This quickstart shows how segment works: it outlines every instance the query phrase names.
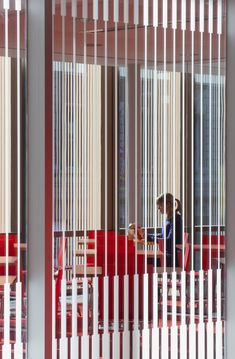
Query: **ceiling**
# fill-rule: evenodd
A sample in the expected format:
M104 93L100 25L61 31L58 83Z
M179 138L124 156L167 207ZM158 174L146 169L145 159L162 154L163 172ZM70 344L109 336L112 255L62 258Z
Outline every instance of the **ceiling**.
M84 37L84 21L82 18L82 0L77 0L78 5L76 23L76 54L79 62L83 62L84 52L84 38L86 42L87 56L87 61L92 63L94 60L94 33L93 8L93 0L88 0L88 19L86 23L86 34ZM185 49L185 54L186 62L190 62L192 58L192 51L196 63L200 61L201 34L199 32L199 1L196 1L196 29L194 37L195 42L193 52L191 48L192 40L192 34L190 31L190 6L187 7L187 25ZM56 4L55 8L54 25L54 41L55 59L61 59L62 51L62 19L60 9L60 0L55 0ZM65 55L67 60L71 60L73 52L73 19L71 15L71 0L66 2L65 33ZM115 50L115 24L113 21L113 0L109 2L109 9L110 19L107 23L107 48L108 60L110 65L114 64ZM103 19L103 1L99 0L99 19L97 22L97 50L98 62L103 63L104 59L105 45L105 25ZM134 9L133 8L134 0L129 0L129 23L127 27L127 32L128 52L127 56L130 63L134 62L135 56L135 26L133 22ZM118 45L118 63L123 64L125 60L125 25L123 22L123 2L127 0L119 0L119 22L117 27ZM145 29L143 25L143 1L140 0L139 15L139 24L137 28L138 40L138 63L143 63L145 58ZM147 58L149 63L154 62L154 29L151 25L153 20L152 16L153 12L152 5L153 1L149 1L149 26L147 29ZM166 59L168 66L172 66L173 58L173 31L171 27L171 1L169 1L168 10L168 28L166 32ZM162 27L162 4L164 0L159 0L159 26L157 29L157 60L159 65L163 62L164 46L164 31ZM16 28L16 12L10 9L9 16L9 50L10 56L16 56L16 41L17 35ZM176 40L175 44L176 54L176 63L182 63L182 43L181 18L181 9L178 5L177 12L178 28L176 31ZM208 23L207 19L208 11L208 1L205 1L205 31L203 35L203 60L205 64L209 62L209 44ZM215 33L212 36L212 58L214 63L217 63L218 53L218 37L216 33L217 23L217 0L214 3L214 29ZM5 49L4 9L0 10L0 47L1 55L4 55ZM25 12L22 10L21 21L21 49L24 50L26 42L25 19ZM225 51L225 37L223 33L221 37L221 58L224 59ZM225 21L223 21L223 28L225 28ZM182 4L179 0L177 4Z

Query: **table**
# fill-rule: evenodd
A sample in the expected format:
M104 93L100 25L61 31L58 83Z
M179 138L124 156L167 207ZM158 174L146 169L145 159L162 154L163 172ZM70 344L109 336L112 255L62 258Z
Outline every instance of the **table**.
M8 264L13 264L17 262L17 257L15 256L8 256ZM6 256L0 256L0 264L6 264Z
M20 248L22 251L26 251L27 249L27 243L20 243ZM18 243L14 243L14 248L18 249L16 248L18 248Z
M85 249L87 250L83 249L77 249L75 254L77 255L75 256L85 256L85 252L87 256L94 256L95 254L95 249Z
M13 276L9 275L8 278L8 282L9 284L13 284L16 280L16 276ZM6 276L2 276L1 274L0 279L0 286L3 286L6 282L7 284L6 280Z
M95 267L93 266L87 266L86 269L86 275L89 276L95 276L95 271L97 275L101 275L102 273L102 267L100 266ZM84 265L76 265L76 275L80 276L84 276Z
M214 250L218 250L218 244L210 244L212 245L206 244L194 244L193 246L194 250L196 251L200 251L201 249L206 250L210 250L210 249L214 251ZM223 252L225 251L225 244L220 244L220 251ZM177 248L182 250L182 247L184 246L177 244L179 245L176 245ZM192 246L193 245L189 244L190 247L192 247Z
M150 258L154 258L155 256L155 250L137 250L137 255L145 255L147 252L147 257ZM157 258L165 256L164 255L164 254L161 250L157 250L156 253Z

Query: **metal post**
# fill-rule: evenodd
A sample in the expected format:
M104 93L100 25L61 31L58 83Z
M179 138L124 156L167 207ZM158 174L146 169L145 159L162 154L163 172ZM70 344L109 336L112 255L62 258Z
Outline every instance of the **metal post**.
M51 323L52 306L51 301L51 268L52 200L52 148L52 135L51 131L52 119L52 63L51 24L52 19L51 10L51 1L45 0L29 0L28 5L28 107L29 111L28 130L28 359L51 359L51 340L52 336Z

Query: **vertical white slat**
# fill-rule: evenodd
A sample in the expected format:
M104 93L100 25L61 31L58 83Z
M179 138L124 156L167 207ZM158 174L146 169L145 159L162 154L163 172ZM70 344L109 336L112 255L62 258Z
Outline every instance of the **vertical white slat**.
M72 335L70 343L71 343L71 357L73 358L77 358L78 356L78 348L79 342L78 344L77 327L77 285L78 285L76 277L73 277L72 282Z
M217 31L218 37L217 35L218 41L218 67L217 71L218 81L217 104L218 102L217 121L218 132L217 143L217 149L218 147L217 156L217 183L218 189L217 193L218 203L217 215L218 233L218 251L217 256L218 264L216 276L217 276L217 321L221 321L221 296L222 292L221 283L220 256L221 256L220 252L221 230L221 41L222 19L222 0L217 0Z
M3 359L11 359L11 353L10 334L10 285L9 283L5 283L4 286L4 343L2 347L2 353Z
M124 275L124 322L123 341L123 350L122 355L123 359L125 359L129 358L130 354L130 341L129 322L129 275Z
M191 0L190 16L190 29L191 31L195 31L195 0Z
M159 10L158 0L153 0L153 27L158 27L158 8Z
M114 22L119 22L119 0L114 0L114 7L113 14Z
M22 5L21 0L15 0L15 10L17 11L21 11L22 9Z
M214 270L210 269L208 271L208 314L207 333L207 359L211 359L214 358L214 325L212 320L213 304L213 271Z
M168 26L168 0L164 0L163 5L163 11L162 24L163 28L167 28Z
M217 0L217 34L220 35L222 34L222 0Z
M15 8L17 12L17 245L18 243L17 252L17 272L16 295L16 341L14 347L14 355L15 359L19 359L23 358L22 328L22 284L20 281L20 268L21 264L20 257L20 246L21 224L21 165L20 167L21 159L21 127L20 123L21 119L20 112L21 112L20 105L20 80L21 82L20 73L20 18L21 4L21 0L15 0Z
M125 227L128 228L129 220L129 184L130 184L129 177L129 115L129 98L128 69L128 29L127 24L129 12L128 11L127 6L129 6L129 1L126 1L124 5L124 11L125 33ZM128 238L126 234L125 239L125 265L124 286L124 326L122 346L122 353L123 359L129 358L130 354L130 344L129 321L129 288L128 265Z
M52 285L52 309L53 307L52 314L52 359L57 359L57 346L56 329L56 325L55 308L55 281L53 278Z
M124 7L124 23L128 24L129 20L129 0L125 0L123 5Z
M158 180L157 176L158 166L158 144L159 146L158 137L158 105L157 107L158 99L157 64L158 54L157 47L158 35L157 37L158 16L158 1L153 1L153 16L154 38L154 59L153 82L153 138L155 138L153 145L153 204L154 208L153 212L154 218L153 225L154 223L154 258L155 266L153 276L153 306L152 310L153 314L153 327L151 333L151 348L150 350L152 358L158 359L160 355L159 336L160 333L158 323L159 298L158 295L158 284L157 261L157 207L155 202L157 197L158 189Z
M192 78L191 85L191 138L191 176L192 180L191 191L191 229L192 227L191 236L191 242L192 246L191 253L191 262L190 283L190 314L189 337L189 345L190 359L196 359L196 336L195 313L195 282L194 259L194 50L195 52L194 45L195 19L195 0L191 0L190 17L191 42L191 80Z
M167 289L167 281L168 279L167 272L164 272L162 275L162 281L163 289L162 300L163 302L162 307L163 305L162 314L162 321L163 325L162 330L162 347L161 351L162 359L168 359L168 348L166 351L166 347L167 349L169 344L168 341L168 336L169 334L167 316L167 302L168 296Z
M186 321L186 272L183 270L181 273L181 324L184 325L185 325Z
M204 0L200 0L200 8L199 12L200 10L199 21L199 30L200 32L204 32Z
M217 297L216 295L217 301L217 321L220 322L221 320L222 312L222 302L221 297L222 293L221 276L221 269L217 269L216 273L217 281Z
M176 201L176 144L176 39L177 17L177 3L173 0L172 3L172 18L173 40L173 76L172 107L173 107L172 112L173 121L172 132L172 153L171 151L172 159L172 180L173 184L172 185L173 203L177 202ZM173 254L173 271L175 271L176 261L176 210L173 213ZM174 300L174 295L172 298L172 326L176 325L176 288L174 294L173 287L176 285L176 276L172 276L172 281L175 277L175 284L173 281L172 286L173 296L175 293L175 303Z
M172 326L176 326L177 320L176 315L177 309L176 304L177 306L177 285L176 280L177 282L177 276L175 271L173 272L172 273Z
M89 344L88 325L88 302L89 300L88 295L89 297L88 288L88 278L85 276L82 281L83 287L83 297L82 301L83 305L83 319L82 323L83 327L82 333L81 344L81 350L82 358L85 359L89 359L90 357Z
M196 359L196 334L195 315L195 274L194 270L191 270L190 275L190 316L189 335L189 347L190 355L191 355L190 359Z
M134 3L134 24L137 25L139 24L139 0L135 0Z
M77 18L77 0L72 0L72 16L73 18Z
M113 295L114 301L114 326L112 346L112 353L113 359L120 359L120 343L119 320L119 287L118 264L118 150L119 152L118 145L118 33L119 11L119 0L114 0L114 11L115 33L115 95L115 275L113 279L114 287L114 291Z
M203 204L203 158L204 152L203 133L204 135L203 126L203 43L204 21L204 0L200 0L200 17L199 21L200 41L200 267L201 271L202 271L203 257L202 259L203 253L203 246L202 248L203 242ZM204 306L203 300L204 292L203 283L203 279L204 273L200 272L199 282L199 286L200 292L199 294L201 299L199 304L201 329L200 333L203 333L203 327L202 329ZM199 340L199 347L201 344L203 340ZM200 351L200 346L199 349Z
M158 273L156 272L154 273L153 274L153 328L156 329L158 328L158 311L159 309L158 304L159 300L158 295L158 280L159 282Z
M132 333L132 344L133 342L132 349L132 359L139 359L140 357L140 334L139 330L134 329L134 331Z
M177 0L172 0L172 29L177 29Z
M147 0L143 0L143 22L144 26L148 26L149 24L149 1Z
M88 0L83 0L82 3L82 15L83 19L87 19L88 17Z
M104 107L105 115L104 113L105 127L105 143L104 147L105 155L104 153L105 171L105 200L104 211L105 223L104 227L105 231L104 257L105 267L105 274L103 280L103 323L102 346L102 359L109 359L110 355L110 344L109 321L109 288L108 265L108 255L107 251L108 239L108 190L107 186L108 180L108 115L107 110L108 102L108 89L107 85L108 77L107 71L108 63L107 48L108 50L107 35L107 25L109 14L109 7L108 9L109 1L107 0L103 0L103 10L104 32L104 80L105 84L104 95Z
M59 352L61 358L66 358L68 354L68 340L66 336L67 334L67 309L66 300L67 302L66 293L67 285L66 281L65 270L65 240L66 216L66 183L65 175L66 161L66 110L65 106L66 92L67 88L66 87L65 76L66 72L65 57L65 26L66 6L65 1L61 0L61 5L62 35L61 33L62 39L62 79L61 90L62 96L61 103L61 112L62 126L61 130L62 144L62 191L61 195L62 207L61 223L62 227L62 231L63 261L63 277L61 281L61 295L60 299L61 301L60 305L61 309L61 337L59 341Z
M55 0L52 0L52 16L56 15L55 14ZM54 29L53 32L54 34ZM54 48L53 51L54 53Z
M184 31L186 30L186 0L181 0L181 30Z
M109 1L107 0L103 0L103 21L108 21L109 19Z
M178 327L175 325L173 325L170 329L171 339L171 343L170 347L171 351L171 355L170 358L173 359L178 359Z
M160 357L160 331L159 327L154 327L152 330L152 348L151 346L152 357L150 358L155 359L159 359Z
M144 151L143 155L144 171L144 183L143 190L144 206L143 210L144 226L144 247L145 251L144 262L144 272L146 275L147 271L147 201L147 187L148 189L147 182L147 174L148 170L147 163L147 134L148 136L147 129L147 77L148 73L147 66L148 57L147 48L147 43L148 35L147 26L144 26L144 84L143 88L144 106L144 119L143 117L144 123L143 129L144 133L144 147L143 151Z
M61 283L61 329L60 348L60 357L63 358L67 358L68 352L68 339L66 335L67 335L67 317L66 290L67 285L66 280L65 278L62 278Z
M173 120L172 135L172 157L173 167L172 171L173 177L172 175L173 186L172 190L173 194L173 204L176 200L176 139L176 40L177 18L177 1L172 0L172 18L173 40L173 79L172 108L173 106L172 113ZM173 262L172 285L172 325L170 329L171 341L170 351L171 353L171 359L177 359L178 353L178 342L177 315L177 292L176 285L177 276L175 271L176 261L176 212L173 208L174 213L173 214Z
M54 17L55 13L55 0L52 0L52 14Z
M208 321L212 321L213 303L213 271L214 270L210 269L208 271Z
M181 324L180 329L180 359L187 359L187 339L188 335L187 328L186 324Z
M223 359L223 328L222 321L216 321L216 340L215 355L215 359Z
M22 333L22 325L21 321L22 309L22 284L21 282L17 282L16 285L16 341L14 347L14 359L22 359L23 357L23 352Z
M172 324L170 332L171 334L171 359L177 359L178 357L178 337L177 318L177 285L176 280L177 282L177 276L175 270L172 274Z
M208 23L209 41L209 260L208 283L208 324L212 319L212 277L211 264L212 252L211 247L212 225L212 205L213 207L212 198L212 149L212 120L212 44L213 22L213 2L209 1L208 5L209 7ZM210 340L210 335L206 337ZM209 282L211 278L211 284ZM210 350L209 348L206 349ZM207 331L208 333L208 328Z
M71 155L73 155L73 173L72 184L71 188L72 192L71 198L72 204L72 215L73 221L72 225L73 229L72 248L71 247L72 255L73 270L72 287L72 336L70 340L70 349L72 358L77 358L79 350L79 343L77 333L77 287L78 285L76 275L76 236L77 222L76 199L77 190L76 187L76 175L77 171L76 150L76 134L77 130L76 121L76 29L77 7L77 0L72 0L72 7L73 29L73 62L71 65L71 99L72 107L73 111L71 111L71 136L73 136L71 140L71 146L74 146L71 150Z
M184 236L185 228L185 167L186 169L185 160L185 42L186 20L186 0L181 0L181 19L182 41L182 123L182 182L182 241L183 249L185 246L185 234ZM184 330L186 311L186 282L185 277L186 279L185 266L185 250L182 253L182 258L181 289L181 306L182 304L181 313L181 321L180 332ZM183 342L181 339L180 344L180 355L185 359L185 347Z
M119 322L119 276L115 275L113 281L114 279L114 323L113 342L113 359L120 359L120 341Z
M98 278L96 275L93 279L93 326L92 345L92 359L99 359L100 357L100 337L98 331L98 305L99 301L98 290Z
M5 267L6 279L4 285L4 343L2 347L2 353L3 359L11 359L10 329L10 294L9 273L9 240L10 222L9 224L10 216L10 193L9 188L10 172L9 174L10 167L9 163L10 153L9 143L10 137L10 112L9 103L11 98L10 93L10 87L9 83L10 77L10 62L8 56L8 48L9 44L8 33L8 15L9 5L10 5L8 0L4 0L3 5L5 16L5 47L4 70L5 79L4 88L4 96L5 100L4 102L5 110L4 114L5 118L4 124L5 128L4 134L5 140L5 149L4 147L5 154L4 158L5 164L4 168L5 172L5 184L4 188L5 194L4 202L5 220L5 226L4 230L5 234L5 244L6 248L5 250L6 262Z
M213 359L215 358L214 353L214 322L212 321L208 321L206 328L207 330L207 359Z
M200 359L205 359L205 323L200 322L198 325L198 353L200 353Z
M194 323L190 323L189 326L189 347L190 355L190 359L196 359L196 324Z
M209 5L208 24L208 31L211 35L213 32L213 7L214 3L213 5L213 0L209 0L208 7Z
M103 310L104 320L104 331L102 337L102 358L105 359L110 359L110 342L109 323L109 278L110 277L106 276L103 278L104 284L104 297L103 295L104 301L104 306Z
M66 16L66 0L61 0L61 16L64 17Z
M93 0L93 20L98 20L98 13L99 15L98 10L98 0Z
M204 313L204 271L201 269L199 272L199 315L198 334L198 353L200 353L200 357L201 359L205 359L205 332Z
M125 359L129 359L130 357L130 331L124 330L122 334L122 358Z
M54 90L53 99L53 128L52 130L55 134L55 129L58 128L58 113L56 116L55 113L56 109L58 109L58 77L57 62L54 61L54 55L52 60L53 66L52 76L53 82L53 92ZM55 307L56 309L55 300L55 280L56 279L52 278L52 359L55 359L57 355L57 349L56 328L56 312ZM53 180L53 186L52 199L53 203L57 203L53 206L52 215L55 221L58 222L58 214L57 193L54 189L56 182L58 185L58 178L55 180ZM57 253L55 247L54 228L52 228L52 272L54 275L55 261L55 253ZM54 54L54 25L55 5L53 0L52 7L52 54ZM53 142L53 168L52 170L55 174L55 152L58 153L58 132L56 138ZM56 172L56 176L58 176L58 169ZM56 144L56 150L54 148ZM57 169L58 167L56 162Z
M3 0L3 9L5 10L9 10L10 8L10 1L8 0Z
M134 2L134 13L135 35L135 92L134 94L135 98L134 102L135 110L135 214L136 236L137 238L138 218L138 195L139 197L138 188L138 147L139 143L138 138L138 123L139 125L138 118L138 29L137 25L139 20L139 2L138 0ZM138 272L137 249L137 244L135 247L135 263L134 286L134 329L132 333L132 359L140 359L140 342L139 319L139 277Z
M140 334L138 324L139 320L139 276L140 275L136 274L134 276L134 328L132 340L133 341L132 350L133 356L132 354L132 359L139 359L140 357Z
M129 143L129 98L128 69L128 26L125 22L125 227L128 228L129 220L129 188L130 184L129 177L129 148L130 150ZM123 354L127 356L126 352L129 348L128 344L129 336L128 332L129 310L129 300L128 277L128 238L126 234L125 239L125 268L124 283L124 287L128 290L125 290L124 295L124 319L123 350ZM124 12L126 12L128 11L124 8ZM124 17L126 16L124 13Z
M148 301L149 299L148 294L149 286L148 279L148 275L146 272L143 276L143 318L144 324L143 322L142 341L142 355L143 359L149 359L150 355L150 349L149 340L150 340L148 324L148 318L149 308Z
M163 311L162 317L163 319L163 327L166 326L167 326L167 294L168 296L167 289L167 280L168 280L167 276L167 272L164 272L162 275L162 286L163 284L162 293L163 307L162 311Z
M169 329L167 325L163 325L161 332L161 359L169 359Z

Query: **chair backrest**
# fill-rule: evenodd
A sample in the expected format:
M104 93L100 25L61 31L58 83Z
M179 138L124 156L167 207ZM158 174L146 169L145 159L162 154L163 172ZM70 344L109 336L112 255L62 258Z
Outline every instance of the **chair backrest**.
M58 263L58 268L55 286L55 314L57 319L58 317L58 313L59 299L61 288L61 283L63 275L63 262L64 254L66 251L67 244L67 240L63 241L63 240L61 237L59 240L59 245L58 260L57 265Z
M190 257L190 250L189 239L189 235L186 231L184 234L184 269L187 273L189 271ZM182 256L182 251L178 250L177 252L178 260L180 267L182 268L183 261Z
M208 270L209 268L209 249L205 248L203 250L202 260L203 258L203 270ZM218 235L213 234L212 236L211 234L211 244L214 245L218 245L218 241L221 245L224 245L225 241L225 236L221 234L219 239ZM210 242L210 237L207 233L206 236L204 233L202 240L204 245L208 245ZM218 254L218 249L212 249L211 252L211 256L212 260L217 258Z
M14 245L17 243L17 234L9 233L8 240L8 255L11 256L16 257L17 255L17 249ZM1 233L0 236L0 256L6 256L6 235L5 233ZM17 275L17 262L13 263L15 264L9 264L9 275ZM0 275L5 275L5 272L6 268L5 264L1 264L0 267Z
M189 239L189 235L186 231L184 234L184 241L185 249L184 256L185 254L184 261L184 269L187 273L189 271L190 257L190 250Z

